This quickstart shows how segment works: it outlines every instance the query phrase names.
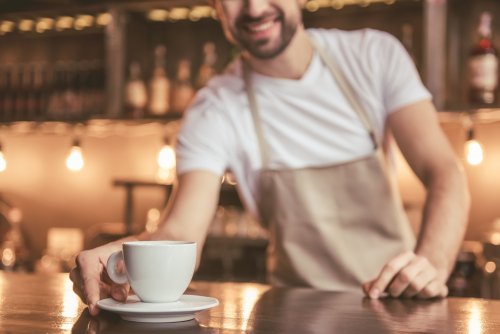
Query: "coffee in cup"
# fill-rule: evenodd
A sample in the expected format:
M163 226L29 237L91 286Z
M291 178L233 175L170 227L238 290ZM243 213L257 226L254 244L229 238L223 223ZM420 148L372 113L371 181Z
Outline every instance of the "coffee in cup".
M111 254L107 262L107 273L114 282L120 284L129 283L134 292L143 302L160 303L177 301L183 294L187 288L194 273L196 262L197 246L195 242L181 241L132 241L123 243L122 250ZM123 271L118 270L117 265L122 259L125 266Z

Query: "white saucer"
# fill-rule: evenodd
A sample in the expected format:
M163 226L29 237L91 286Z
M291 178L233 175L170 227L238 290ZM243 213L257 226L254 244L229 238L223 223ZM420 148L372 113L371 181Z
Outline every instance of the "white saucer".
M217 299L210 297L191 295L183 295L177 302L163 303L143 303L136 295L130 295L125 303L119 302L111 298L101 300L97 302L98 307L104 310L114 312L118 314L125 320L137 322L174 322L187 321L195 318L195 313L204 310L217 306L219 303Z

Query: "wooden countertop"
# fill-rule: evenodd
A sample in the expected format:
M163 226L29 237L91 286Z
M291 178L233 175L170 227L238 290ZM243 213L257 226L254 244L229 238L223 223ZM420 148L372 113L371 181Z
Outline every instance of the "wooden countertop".
M83 333L88 334L111 333L266 333L370 333L469 333L473 334L500 333L500 301L465 298L451 298L433 301L401 300L394 299L370 300L359 294L326 292L308 289L277 289L264 285L248 283L222 283L192 282L188 293L215 297L219 299L220 305L210 310L198 313L196 319L182 323L164 324L150 324L128 322L111 313L103 312L95 318L90 317L85 306L72 291L72 285L67 274L47 275L32 275L0 272L0 333Z

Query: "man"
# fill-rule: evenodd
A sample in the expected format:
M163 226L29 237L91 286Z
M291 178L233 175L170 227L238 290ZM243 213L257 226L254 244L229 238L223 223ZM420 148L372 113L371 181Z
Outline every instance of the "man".
M185 117L184 127L178 137L178 185L162 218L163 224L155 234L144 233L131 239L180 239L197 241L201 249L217 205L221 174L230 168L237 178L240 193L248 209L259 216L270 232L269 267L271 283L278 285L298 285L330 290L363 290L370 298L379 298L384 292L396 297L434 298L447 295L446 282L464 234L469 203L465 178L455 156L439 126L429 94L422 85L410 60L395 39L384 33L368 30L353 32L318 30L305 31L301 19L301 8L306 0L214 0L210 3L215 7L226 37L242 50L242 58L233 63L225 74L215 79L201 91ZM380 148L382 135L387 129L391 131L403 154L426 188L427 193L421 231L416 241L410 231ZM121 241L80 253L71 275L75 290L89 306L91 314L97 314L96 301L111 295L114 299L125 300L129 287L111 284L103 269L111 252L121 249Z

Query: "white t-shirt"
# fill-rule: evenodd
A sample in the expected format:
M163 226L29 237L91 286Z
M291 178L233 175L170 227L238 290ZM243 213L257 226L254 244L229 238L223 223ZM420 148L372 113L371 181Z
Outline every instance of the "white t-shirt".
M373 145L358 116L341 92L329 69L315 52L312 62L301 79L296 80L271 78L256 73L252 74L261 123L269 156L269 169L280 169L327 166L350 161L373 153ZM262 166L259 147L242 76L241 62L237 60L228 67L224 74L216 77L200 92L186 114L177 141L177 170L179 174L195 170L206 170L221 176L227 169L233 173L237 181L240 195L250 211L256 215L256 180ZM390 113L414 102L432 98L421 81L410 57L395 37L386 33L369 29L348 32L339 30L309 29L308 33L338 65L351 85L357 90L357 97L375 125L378 134L383 134L385 120Z

